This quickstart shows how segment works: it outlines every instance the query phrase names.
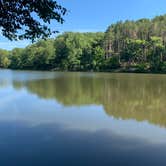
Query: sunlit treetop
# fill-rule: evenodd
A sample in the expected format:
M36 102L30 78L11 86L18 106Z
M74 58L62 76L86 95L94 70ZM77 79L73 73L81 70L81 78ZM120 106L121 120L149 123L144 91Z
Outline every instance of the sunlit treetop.
M50 0L0 0L0 27L2 35L9 39L10 40L16 40L29 39L33 41L38 38L42 38L43 39L48 37L53 33L58 32L55 30L51 29L49 25L51 21L55 21L62 24L64 23L64 16L67 12L66 8L63 7L56 2L58 1Z

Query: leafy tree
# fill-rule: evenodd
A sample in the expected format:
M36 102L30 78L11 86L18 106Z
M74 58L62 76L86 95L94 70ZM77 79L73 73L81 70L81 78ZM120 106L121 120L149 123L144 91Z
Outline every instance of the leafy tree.
M163 60L164 46L162 42L162 39L159 37L151 37L149 48L149 54L150 66L153 71L161 71Z
M9 52L5 50L2 50L1 48L0 53L0 67L4 68L8 68L10 64L10 61L8 57L9 56Z
M145 40L127 39L126 42L125 47L121 52L121 59L128 62L141 62L146 61L146 55L145 50L147 46L147 42Z
M93 51L93 57L94 55L93 60L93 68L95 71L99 71L103 69L104 60L105 60L104 56L105 52L103 48L99 46L98 46L94 48Z
M96 51L94 51L97 47L101 47L102 51L101 41L103 37L103 33L75 33L69 32L61 35L56 39L55 40L55 45L54 43L55 49L55 55L56 53L55 62L57 67L58 65L58 68L68 70L92 70L94 67L94 62L96 66L97 65L94 58L97 53L97 49ZM104 58L104 54L103 52L103 56Z
M166 60L166 15L162 15L150 20L148 19L141 19L137 21L128 21L123 22L121 21L108 27L107 31L104 33L79 33L67 32L60 35L54 39L46 40L41 40L29 46L24 49L15 49L10 52L8 56L1 56L1 67L6 67L9 65L10 68L17 69L24 69L47 70L58 70L81 71L111 71L120 68L120 72L122 70L140 72L145 72L149 71L156 72L165 72L166 70L165 64ZM1 54L5 54L3 50Z
M63 24L64 20L63 16L66 14L67 10L56 2L57 1L51 0L11 0L0 0L0 27L2 30L2 34L6 37L11 40L25 39L29 39L33 40L37 38L46 38L50 36L54 31L48 26L52 20L56 20L58 22Z
M118 56L111 56L113 57L109 57L108 60L107 58L104 64L104 69L107 70L118 69L120 66L120 64Z
M22 53L24 49L16 48L14 49L10 52L9 58L11 62L9 66L10 68L15 69L22 69L23 67L21 59L22 55Z

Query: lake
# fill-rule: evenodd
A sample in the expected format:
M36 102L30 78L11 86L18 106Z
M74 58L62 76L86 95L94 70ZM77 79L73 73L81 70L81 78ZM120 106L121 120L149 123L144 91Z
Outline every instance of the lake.
M129 165L134 166L141 165L152 166L160 165L166 166L166 101L166 75L134 74L130 74L92 73L78 73L56 72L17 71L8 70L0 70L0 162L0 166L78 166Z

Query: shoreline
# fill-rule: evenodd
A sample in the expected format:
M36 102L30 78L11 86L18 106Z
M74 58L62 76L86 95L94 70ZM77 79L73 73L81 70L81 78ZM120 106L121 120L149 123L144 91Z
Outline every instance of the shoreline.
M123 68L108 70L103 70L99 71L91 70L84 71L86 70L52 70L54 69L48 70L44 70L38 69L40 70L34 69L18 69L4 68L0 68L0 70L5 70L20 71L27 71L42 72L76 72L91 73L119 73L134 74L159 74L166 75L166 72L160 72L146 71L142 71L142 72L135 70L132 69L134 68L124 69L125 68L121 69Z

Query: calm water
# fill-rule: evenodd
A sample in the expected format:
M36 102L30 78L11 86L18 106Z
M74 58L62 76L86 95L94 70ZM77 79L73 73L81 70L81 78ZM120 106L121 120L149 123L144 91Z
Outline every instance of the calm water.
M119 74L79 73L43 72L16 71L4 70L0 70L0 162L0 166L74 166L82 166L125 165L138 166L166 165L166 75Z

